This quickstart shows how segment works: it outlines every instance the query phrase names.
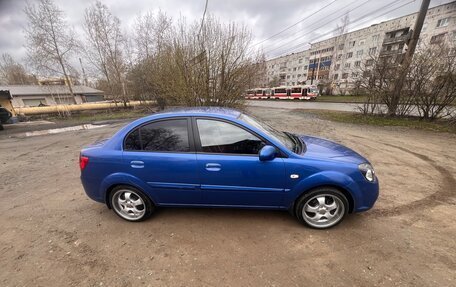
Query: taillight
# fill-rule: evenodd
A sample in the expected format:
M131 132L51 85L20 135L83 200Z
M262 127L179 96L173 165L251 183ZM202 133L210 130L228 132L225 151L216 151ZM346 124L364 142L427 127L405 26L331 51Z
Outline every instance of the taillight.
M85 156L81 155L80 154L79 161L80 169L81 171L84 170L87 165L89 161L89 158Z

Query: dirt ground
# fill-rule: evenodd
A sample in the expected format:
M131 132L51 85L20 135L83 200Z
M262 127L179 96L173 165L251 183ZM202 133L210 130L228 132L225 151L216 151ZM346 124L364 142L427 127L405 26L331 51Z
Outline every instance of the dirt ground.
M82 189L79 178L78 153L83 145L109 136L122 126L120 122L103 128L24 138L12 135L0 135L0 286L456 286L456 137L450 134L426 132L399 128L385 128L342 124L317 119L302 111L251 107L250 112L280 129L319 136L340 142L362 153L373 163L381 184L381 193L375 207L366 213L351 215L341 224L331 230L319 231L303 227L286 212L224 209L161 209L150 220L139 223L129 223L120 219L103 205L89 200Z

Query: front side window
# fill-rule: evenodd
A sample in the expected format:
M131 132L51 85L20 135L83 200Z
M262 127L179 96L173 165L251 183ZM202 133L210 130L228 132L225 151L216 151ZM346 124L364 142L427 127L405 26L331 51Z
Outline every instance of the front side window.
M128 135L125 141L125 150L136 151L144 150L145 151L168 152L186 152L190 151L187 123L187 119L177 119L175 120L168 120L149 123L138 128Z
M265 144L262 140L249 132L239 127L229 123L214 120L198 119L197 124L201 144L202 152L212 153L245 154L257 155L261 149Z

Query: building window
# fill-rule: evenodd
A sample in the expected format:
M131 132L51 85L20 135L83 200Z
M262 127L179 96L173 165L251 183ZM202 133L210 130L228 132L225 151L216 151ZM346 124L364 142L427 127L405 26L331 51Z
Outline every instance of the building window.
M349 47L354 47L356 43L356 41L350 41L349 43Z
M299 60L298 58L298 63L302 63L303 59L301 57Z
M338 78L338 74L335 74L333 77L334 80L337 80Z
M32 107L36 107L42 105L46 105L47 103L45 98L39 98L35 99L24 99L22 100L25 106Z
M373 65L374 61L373 59L368 59L366 62L366 66L370 66Z
M340 69L340 64L336 64L334 71L335 70L336 71Z
M346 54L346 58L349 59L347 58L352 58L353 54L353 52L350 52Z
M342 57L342 54L338 54L337 58L339 61Z
M437 27L445 27L447 26L449 22L449 18L445 18L438 20L437 25Z
M348 77L348 73L343 73L342 75L342 79L347 79Z
M285 78L290 79L290 75L286 75L288 76Z
M339 50L343 50L344 48L344 44L340 44L338 48Z
M443 42L444 38L446 34L447 33L443 33L441 34L435 35L431 37L430 43L433 44L438 44L442 42Z
M344 66L344 68L350 68L350 63L345 63Z
M361 57L363 54L363 50L358 50L357 53L357 57Z
M354 66L356 67L360 67L361 61L355 61Z
M372 41L377 42L379 38L379 37L378 33L377 35L372 36Z
M359 41L359 46L361 46L365 44L365 40L364 39Z
M358 77L358 73L356 72L352 72L351 76L353 77L351 78L355 78Z
M369 49L369 54L372 55L376 53L377 49L377 47L373 47Z
M301 77L301 74L298 74L297 76L298 78Z

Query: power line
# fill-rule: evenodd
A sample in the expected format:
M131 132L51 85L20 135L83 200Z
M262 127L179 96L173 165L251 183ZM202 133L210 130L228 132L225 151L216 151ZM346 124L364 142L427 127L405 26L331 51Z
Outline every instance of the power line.
M401 1L393 1L393 2L371 12L359 18L348 24L349 25L353 24L357 22L364 19L361 23L368 22L366 21L374 20L387 14L403 7L413 2L416 2L416 0L411 0L397 7L387 11L379 15L372 19L365 19L363 18L365 18L383 10L400 2L404 0L399 0ZM324 36L325 35L321 35L316 38L311 40L314 41L320 38ZM360 26L360 23L359 23L351 29L354 29Z
M265 42L277 36L290 29L303 22L307 20L313 16L317 13L328 7L332 4L338 0L333 0L333 1L321 8L314 12L308 13L310 14L300 20L278 32L263 40L259 42L252 45L251 47L253 47ZM357 1L359 0L355 0Z
M279 46L265 52L266 54L281 48L291 43L297 39L301 38L315 31L312 30L292 39L291 41L287 41L287 42ZM371 1L373 0L368 0L349 10L347 13L351 12L361 7ZM326 25L331 23L336 19L340 17L340 15L336 17L331 19L323 24L319 26L319 28L323 27ZM340 10L334 11L336 12L331 13L325 17L326 19L331 16L340 12ZM309 26L314 26L319 23L317 22L316 22ZM359 0L357 0L347 5L349 6ZM280 40L279 43L281 42Z
M382 14L377 16L376 18L380 17L384 15L394 11L413 2L415 2L415 0L412 0L408 2L401 5ZM337 28L333 30L326 33L322 35L317 36L317 37L310 40L310 42L313 42L321 38L329 35L338 30L337 29ZM299 48L306 43L301 43L287 50L287 52L280 54L282 55L287 54L298 48ZM372 12L351 22L348 25L353 24L364 18L369 16L373 14L375 14L375 12L381 11L382 9L378 10L377 10L373 13Z
M309 41L305 41L298 44L288 49L277 57L283 56L283 55L291 52L301 47L309 42L312 42L329 35L338 30L336 28L322 35L319 35ZM398 1L394 1L380 8L354 20L349 22L349 25L353 24L364 19L369 16L370 16L390 6L394 6L391 4L396 4L397 2ZM399 6L393 9L387 11L377 16L374 19L378 18L384 15L392 12L409 4L416 1L416 0L412 0ZM269 51L270 52L273 50Z

